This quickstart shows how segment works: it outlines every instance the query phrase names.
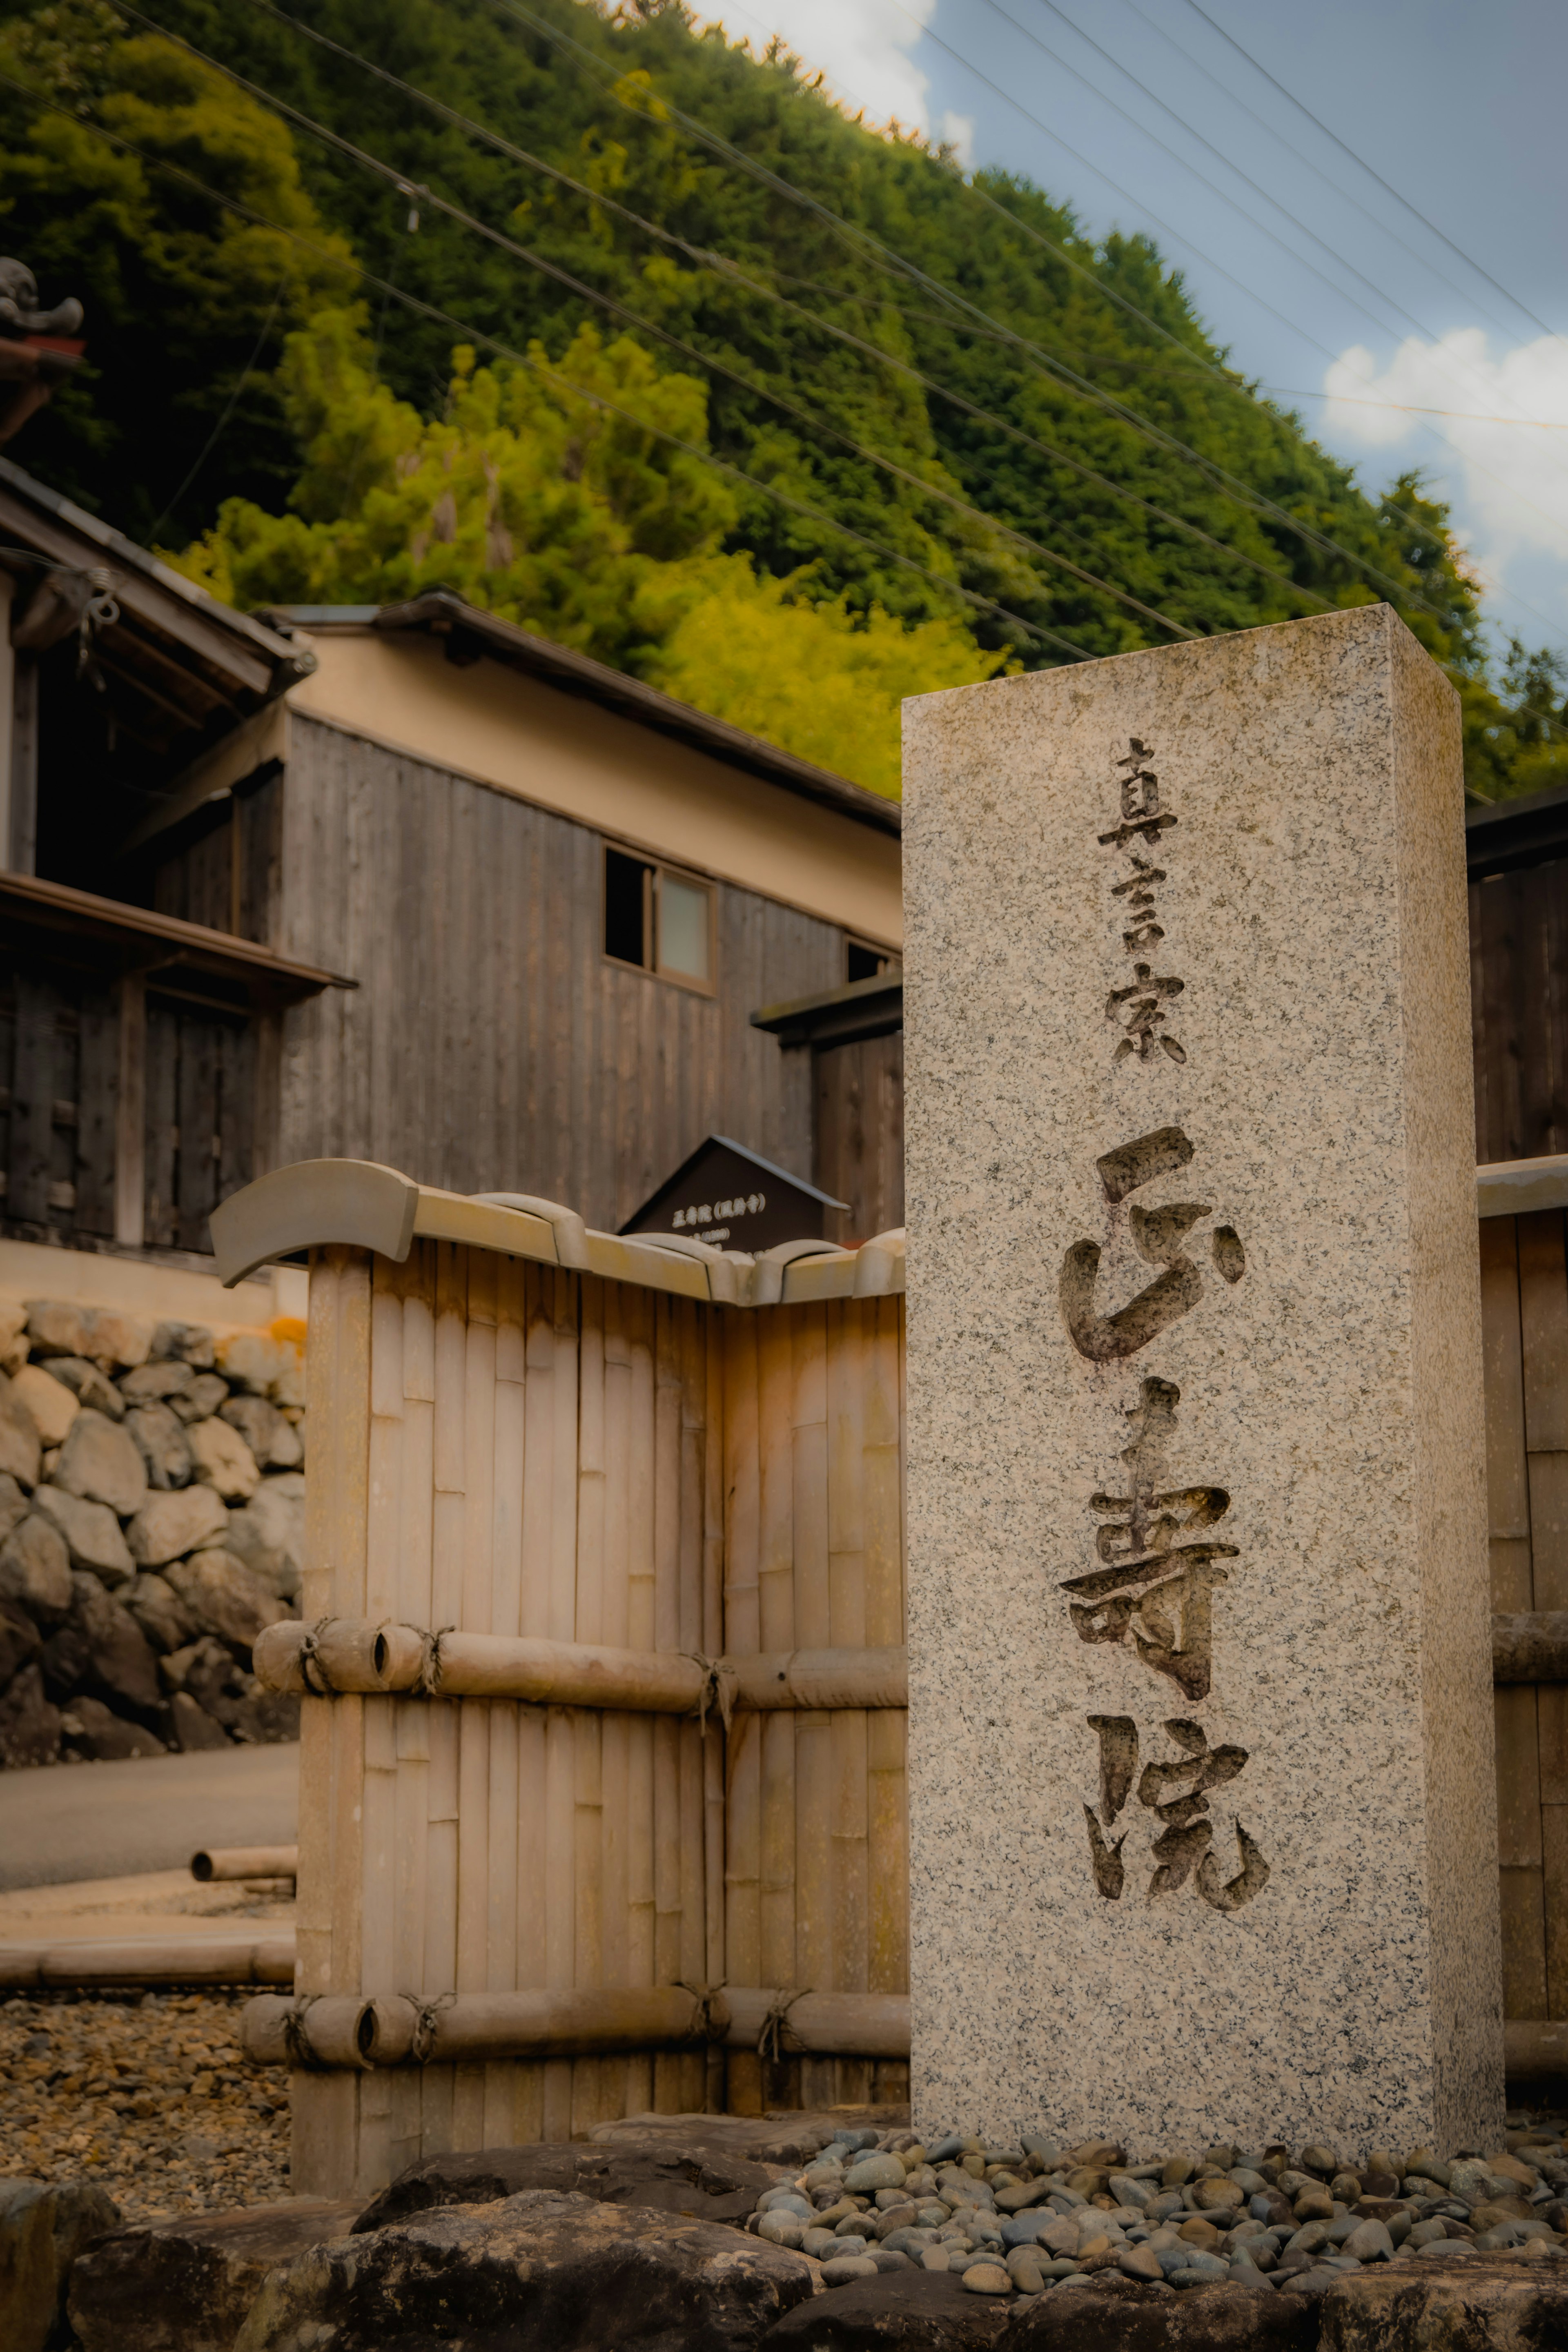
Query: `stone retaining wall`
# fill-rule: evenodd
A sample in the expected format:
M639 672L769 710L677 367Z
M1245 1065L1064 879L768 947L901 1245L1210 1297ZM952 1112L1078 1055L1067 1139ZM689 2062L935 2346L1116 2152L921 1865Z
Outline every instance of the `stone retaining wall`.
M250 1646L265 1625L296 1613L303 1545L304 1325L284 1318L267 1330L219 1331L187 1322L154 1322L71 1300L0 1301L0 1768L297 1738L298 1701L263 1691L250 1672Z

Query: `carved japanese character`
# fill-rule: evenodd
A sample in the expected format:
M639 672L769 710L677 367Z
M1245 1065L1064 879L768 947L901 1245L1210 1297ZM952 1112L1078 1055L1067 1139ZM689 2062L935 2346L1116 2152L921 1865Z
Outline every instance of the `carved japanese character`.
M1185 1050L1175 1038L1163 1033L1166 1002L1184 992L1185 982L1177 978L1154 975L1151 964L1137 962L1133 984L1110 992L1106 1003L1107 1018L1120 1022L1124 1033L1116 1045L1113 1059L1124 1060L1136 1052L1140 1058L1147 1060L1156 1046L1179 1064L1185 1062Z
M1247 1762L1247 1750L1230 1744L1212 1749L1203 1727L1184 1717L1166 1720L1162 1728L1182 1753L1173 1759L1148 1763L1138 1783L1138 1801L1162 1825L1151 1846L1153 1867L1146 1894L1150 1902L1177 1891L1192 1879L1202 1899L1219 1911L1234 1913L1261 1892L1270 1877L1270 1864L1237 1819L1234 1823L1242 1869L1227 1883L1212 1851L1213 1823L1208 1812L1208 1790L1235 1780ZM1138 1733L1131 1717L1094 1716L1087 1719L1100 1738L1100 1808L1084 1807L1096 1890L1107 1900L1121 1899L1127 1872L1122 1853L1129 1830L1112 1843L1106 1834L1128 1802L1138 1756Z
M1113 1361L1131 1357L1196 1305L1205 1294L1205 1284L1195 1263L1179 1246L1194 1224L1211 1212L1206 1204L1176 1202L1147 1211L1138 1205L1129 1212L1129 1230L1142 1256L1163 1271L1125 1306L1108 1315L1096 1311L1100 1245L1087 1239L1072 1244L1065 1255L1059 1282L1059 1306L1075 1347L1089 1361ZM1179 1129L1156 1130L1103 1156L1097 1164L1108 1202L1115 1208L1133 1191L1192 1160L1193 1146ZM1235 1284L1245 1269L1245 1252L1233 1226L1217 1228L1211 1245L1215 1265L1228 1284Z
M1211 1540L1177 1540L1218 1521L1229 1509L1230 1495L1219 1486L1160 1490L1158 1485L1181 1391L1172 1383L1152 1377L1142 1381L1140 1403L1127 1414L1134 1441L1121 1455L1130 1473L1128 1495L1093 1495L1089 1507L1106 1519L1095 1535L1097 1552L1107 1566L1063 1580L1074 1630L1088 1643L1121 1643L1131 1633L1142 1663L1176 1684L1191 1704L1203 1700L1212 1685L1212 1591L1229 1573L1222 1563L1239 1556L1237 1545Z

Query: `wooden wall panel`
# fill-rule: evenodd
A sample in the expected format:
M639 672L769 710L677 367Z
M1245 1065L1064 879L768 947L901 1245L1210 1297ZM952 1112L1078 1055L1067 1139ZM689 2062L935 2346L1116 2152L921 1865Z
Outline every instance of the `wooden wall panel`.
M1483 1219L1480 1237L1492 1607L1502 1612L1568 1609L1568 1282L1563 1212L1551 1211L1515 1219ZM1494 1692L1500 1830L1500 1877L1506 2016L1521 2019L1568 2018L1568 1727L1560 1686L1510 1685Z
M599 940L602 837L590 828L309 720L296 719L279 827L276 947L356 976L358 991L327 992L286 1014L279 1153L285 1160L334 1154L372 1158L454 1191L524 1190L572 1203L594 1224L614 1230L709 1131L725 1132L805 1177L812 1171L810 1060L749 1026L752 1009L837 984L843 973L841 930L745 890L718 885L719 992L711 998L606 963Z
M1478 1161L1484 1163L1568 1152L1568 861L1557 860L1471 884L1469 892Z
M903 1153L903 1039L901 1032L816 1051L811 1055L815 1099L815 1182L822 1189L849 1204L832 1236L845 1244L860 1242L904 1223ZM788 1061L804 1061L807 1056L797 1051L784 1055Z

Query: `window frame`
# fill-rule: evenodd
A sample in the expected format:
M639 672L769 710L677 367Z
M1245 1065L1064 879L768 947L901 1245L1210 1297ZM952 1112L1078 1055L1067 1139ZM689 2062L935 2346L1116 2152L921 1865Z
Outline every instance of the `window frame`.
M718 982L718 885L712 877L629 845L601 835L599 934L602 961L615 970L637 973L710 999L716 996ZM664 876L703 894L707 906L709 977L705 980L665 965L659 960L659 887ZM613 854L628 858L643 868L644 906L643 927L645 950L651 950L651 960L637 964L611 954L604 944L608 911L608 856Z

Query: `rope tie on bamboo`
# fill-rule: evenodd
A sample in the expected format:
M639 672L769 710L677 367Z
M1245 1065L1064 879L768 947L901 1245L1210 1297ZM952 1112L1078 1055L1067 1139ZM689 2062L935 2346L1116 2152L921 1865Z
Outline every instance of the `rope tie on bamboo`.
M731 1733L734 1690L734 1677L721 1660L711 1659L699 1652L682 1654L697 1664L704 1675L704 1681L698 1697L696 1708L700 1734L705 1737L709 1708L717 1708L726 1738Z
M323 2071L327 2063L316 2052L310 2039L307 2022L309 2010L320 1996L307 1994L299 1996L285 2011L282 2020L282 2032L289 2066L295 2071Z
M719 2042L723 2039L727 2021L721 2022L714 2016L714 2003L721 1998L724 1989L722 1984L696 1983L684 1979L677 1979L678 1988L689 1993L698 2005L690 2027L684 2039L689 2043Z
M321 1636L332 1621L330 1616L321 1616L303 1632L298 1654L299 1668L307 1690L320 1696L334 1695L334 1687L321 1663L320 1646Z
M416 1688L418 1694L429 1698L439 1696L440 1682L440 1645L446 1634L456 1628L448 1625L433 1631L420 1630L421 1655Z
M758 2039L757 2051L761 2058L779 2063L784 2054L782 2037L787 2027L788 2012L795 2003L807 1994L811 1988L781 1990L775 1995L764 2018Z
M429 2000L416 1994L405 1992L398 1996L415 2011L415 2020L410 2053L414 2063L422 2065L428 2063L433 2056L437 2025L441 2012L454 2003L457 1997L455 1992L447 1991Z

